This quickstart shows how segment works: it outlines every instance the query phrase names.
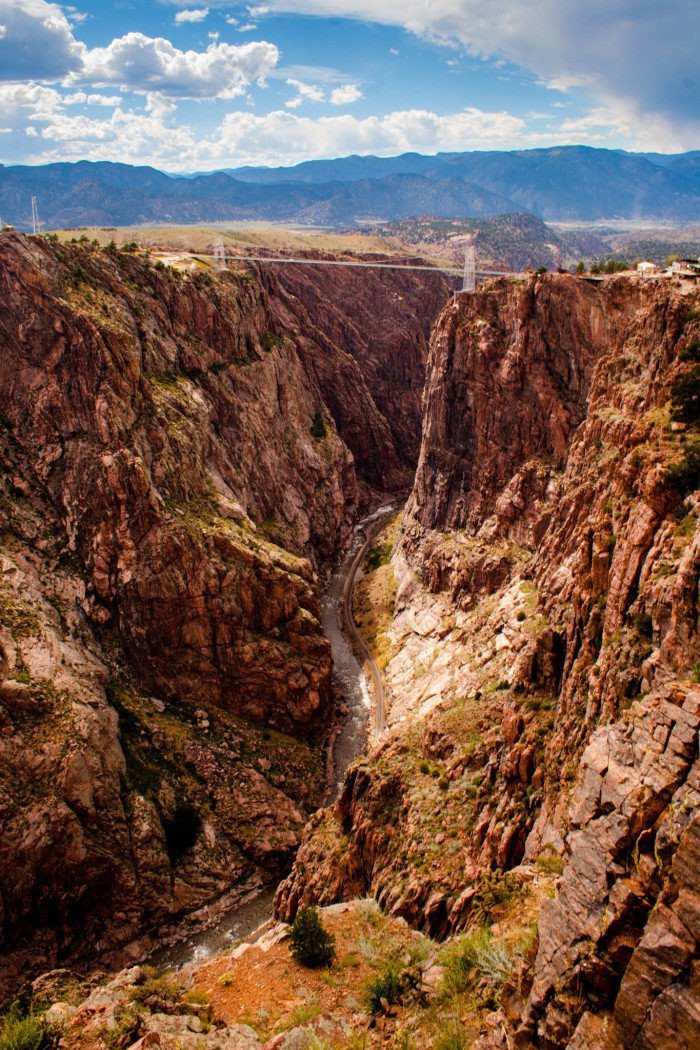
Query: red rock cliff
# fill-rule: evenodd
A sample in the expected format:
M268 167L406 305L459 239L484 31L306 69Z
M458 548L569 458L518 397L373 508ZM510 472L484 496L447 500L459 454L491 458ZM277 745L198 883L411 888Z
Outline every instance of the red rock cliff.
M0 239L0 400L2 453L0 635L0 948L4 988L16 988L19 975L114 949L167 918L190 910L247 880L273 877L288 864L307 814L324 791L323 740L331 712L330 651L320 627L316 567L342 547L355 515L359 482L401 481L406 455L379 407L368 401L363 365L332 339L342 322L339 304L326 331L322 318L310 331L304 307L273 278L264 289L259 270L180 276L137 257L4 234ZM390 468L371 471L369 452L356 444L360 469L342 435L364 416L371 431L384 436ZM344 323L370 345L372 281L365 305ZM422 334L407 348L420 383ZM326 426L311 434L317 415Z
M387 671L389 733L375 753L352 769L336 809L317 816L277 901L281 914L292 914L300 901L375 893L384 907L439 935L478 922L494 903L494 882L532 879L536 858L561 857L563 872L556 899L541 907L537 957L500 1023L524 1046L672 1046L679 1031L689 1047L697 1030L697 821L700 636L698 632L700 563L699 304L691 286L624 278L595 282L554 275L522 281L494 282L443 311L431 339L420 462L394 565L400 582ZM482 1046L513 1045L493 1035Z

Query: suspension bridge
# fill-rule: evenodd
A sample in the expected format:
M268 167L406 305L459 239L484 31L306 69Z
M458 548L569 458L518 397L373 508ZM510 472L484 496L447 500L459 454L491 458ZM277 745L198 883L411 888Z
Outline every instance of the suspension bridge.
M466 245L465 260L462 268L451 265L392 262L373 262L356 260L316 259L289 256L227 255L223 241L219 241L214 245L213 252L214 264L217 269L224 270L228 262L254 262L268 264L363 268L416 271L439 273L462 278L462 291L474 291L477 277L515 276L514 272L484 269L477 266L475 248L473 244Z

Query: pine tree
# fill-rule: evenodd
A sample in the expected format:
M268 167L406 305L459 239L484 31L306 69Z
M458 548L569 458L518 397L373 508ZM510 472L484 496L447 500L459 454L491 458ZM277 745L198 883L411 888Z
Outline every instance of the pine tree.
M312 906L306 906L299 910L291 928L291 954L298 963L310 968L317 968L330 966L335 955L334 938L324 927L320 916L316 908Z

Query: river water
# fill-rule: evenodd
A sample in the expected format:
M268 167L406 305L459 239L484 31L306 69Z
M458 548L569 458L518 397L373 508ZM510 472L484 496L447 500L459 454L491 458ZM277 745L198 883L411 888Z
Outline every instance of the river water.
M347 706L347 716L336 741L333 754L333 783L326 803L332 802L339 795L347 767L366 749L371 711L371 700L364 672L343 632L341 606L347 578L367 535L367 530L396 512L396 505L385 505L356 523L351 544L344 558L331 575L322 599L322 627L332 649L334 687L343 697ZM160 970L172 970L206 959L233 946L236 942L245 938L271 917L276 887L251 890L244 900L220 912L213 924L169 946L157 949L146 961Z
M338 737L334 750L334 782L329 803L340 794L347 768L367 747L371 709L371 700L364 672L351 647L343 630L342 617L342 600L347 578L356 557L366 538L366 530L397 512L394 504L381 507L358 522L354 530L353 540L343 560L331 576L322 601L322 628L331 645L333 660L333 678L336 689L344 698L348 709L347 718Z

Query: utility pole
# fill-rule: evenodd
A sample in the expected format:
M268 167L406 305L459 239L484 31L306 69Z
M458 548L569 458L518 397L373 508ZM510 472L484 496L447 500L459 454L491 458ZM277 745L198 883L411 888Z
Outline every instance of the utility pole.
M226 269L226 259L225 246L223 240L223 238L214 244L214 265L217 270L222 271Z
M31 221L32 225L32 230L34 235L38 235L41 231L44 224L39 219L37 203L37 198L33 195L31 199L32 211Z

